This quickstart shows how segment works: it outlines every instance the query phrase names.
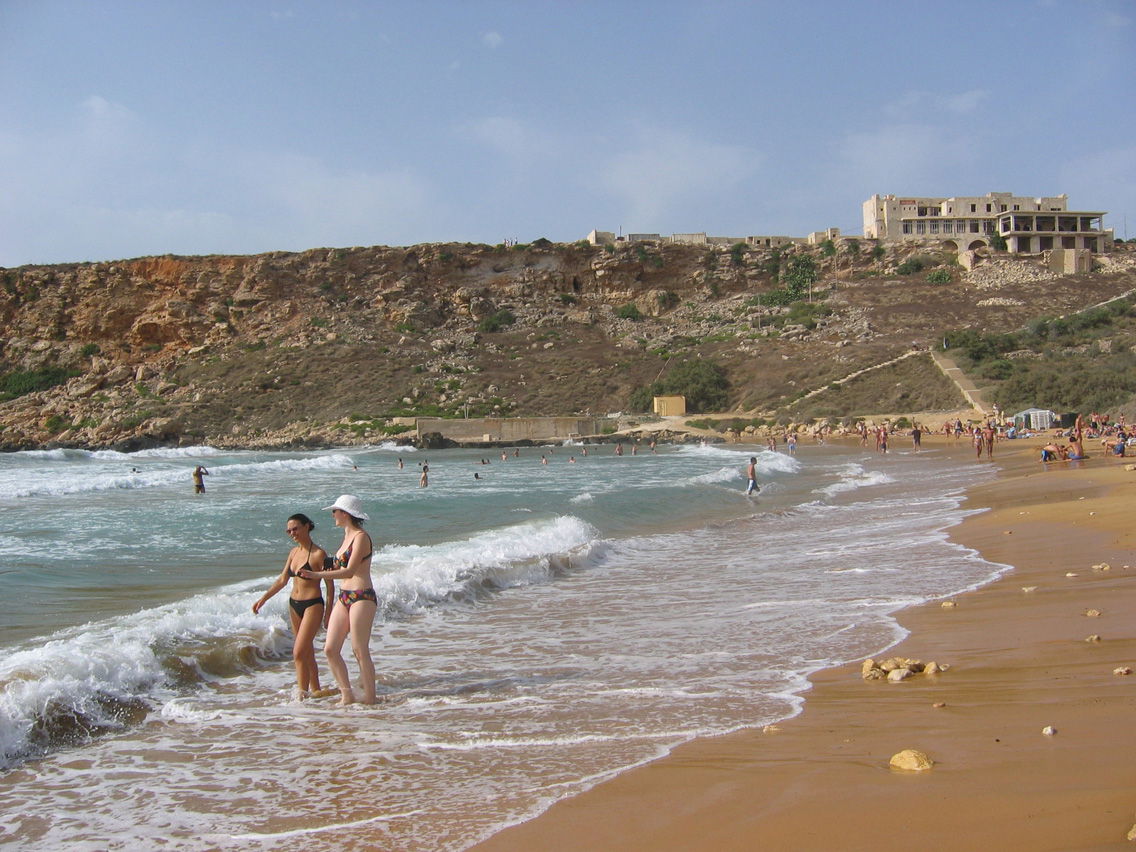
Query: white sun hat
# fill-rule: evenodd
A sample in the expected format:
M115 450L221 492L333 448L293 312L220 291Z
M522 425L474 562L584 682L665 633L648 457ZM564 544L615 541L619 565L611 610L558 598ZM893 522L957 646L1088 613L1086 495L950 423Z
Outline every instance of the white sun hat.
M324 511L338 509L350 515L355 518L363 520L369 520L369 515L363 511L361 502L359 498L353 495L342 495L331 505L323 508Z

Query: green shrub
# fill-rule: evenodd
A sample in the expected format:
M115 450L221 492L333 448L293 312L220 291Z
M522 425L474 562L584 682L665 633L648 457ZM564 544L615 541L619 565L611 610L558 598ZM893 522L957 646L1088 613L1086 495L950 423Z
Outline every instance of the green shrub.
M493 314L486 317L480 322L479 327L480 330L487 333L493 333L502 330L502 329L515 323L516 317L507 309L500 309Z
M725 408L728 397L728 381L725 370L719 365L709 360L683 361L671 368L661 379L633 392L629 401L633 411L649 411L654 396L665 395L681 395L685 397L687 408L691 413L701 413Z
M950 271L946 269L935 269L927 274L926 279L929 283L941 284L950 283L952 279Z
M642 319L642 315L634 302L630 302L620 307L617 311L617 317L624 319L628 319L634 321L638 321Z
M11 372L0 377L0 400L10 400L29 393L46 390L64 383L70 378L79 375L80 371L75 369L58 367L49 367L38 370Z
M910 258L902 263L896 268L896 272L900 275L908 275L917 273L923 270L924 265L921 259L917 258Z
M63 416L56 414L52 414L46 420L44 426L47 431L53 435L72 428L72 424Z
M83 358L89 358L99 353L101 348L95 343L87 343L80 349L80 356Z
M677 306L680 302L680 297L674 291L668 290L658 295L658 302L660 309L665 310L671 309Z

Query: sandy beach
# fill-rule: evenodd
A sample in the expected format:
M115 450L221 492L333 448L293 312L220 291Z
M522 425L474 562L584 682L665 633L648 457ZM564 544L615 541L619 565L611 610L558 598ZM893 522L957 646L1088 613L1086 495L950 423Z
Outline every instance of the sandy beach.
M619 776L475 847L480 852L547 850L975 850L1112 850L1134 846L1125 839L1136 821L1136 767L1130 727L1136 705L1136 676L1115 673L1136 665L1136 637L1131 614L1136 606L1136 559L1131 509L1136 473L1090 444L1091 458L1080 464L1038 462L1043 439L998 442L994 453L999 479L968 494L967 508L988 508L952 530L952 539L1014 569L992 584L955 598L946 607L937 601L899 614L910 636L886 654L949 665L941 675L920 674L899 683L863 680L860 662L814 675L803 713L776 726L691 742L663 759ZM930 770L917 772L889 769L890 756L904 749L920 749L936 762ZM923 442L974 462L971 447L931 435Z

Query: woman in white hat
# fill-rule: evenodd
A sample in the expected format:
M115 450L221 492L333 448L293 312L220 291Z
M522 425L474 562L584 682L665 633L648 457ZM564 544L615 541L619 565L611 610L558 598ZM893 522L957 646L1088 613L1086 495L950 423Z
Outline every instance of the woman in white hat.
M351 495L342 495L329 507L336 525L344 528L344 539L335 557L333 570L318 573L319 579L341 579L340 592L329 619L325 641L325 654L341 693L340 707L357 701L352 689L346 664L342 656L342 647L349 633L354 654L360 666L361 703L374 704L376 699L375 668L370 654L369 641L377 609L377 598L372 582L370 569L373 553L373 545L369 534L361 528L362 522L369 519L358 497ZM317 576L307 568L299 571L301 577Z

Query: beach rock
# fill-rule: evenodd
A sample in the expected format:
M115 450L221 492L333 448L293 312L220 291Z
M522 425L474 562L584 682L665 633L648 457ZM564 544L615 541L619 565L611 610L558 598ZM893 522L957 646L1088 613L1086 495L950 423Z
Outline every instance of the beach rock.
M1100 617L1101 611L1094 609L1088 609L1083 613L1087 617Z
M941 603L941 608L953 608L957 606L957 603L954 601L945 601Z
M945 702L936 702L932 704L933 708L939 709L943 708L947 706Z
M1133 674L1133 668L1126 666L1121 666L1113 670L1113 674L1119 676L1125 676Z
M1089 636L1083 641L1090 643L1097 643L1101 642L1101 636L1098 634L1093 634Z
M943 669L935 661L931 661L926 664L923 670L925 674L939 674Z
M905 749L892 756L889 762L889 766L894 769L910 771L922 771L930 769L935 763L926 753L913 749Z
M1065 577L1070 578L1078 576L1079 575L1075 572L1066 572Z
M1036 591L1037 586L1025 586L1027 587L1022 587L1022 591L1025 593L1030 593Z
M876 670L876 664L873 658L868 658L862 663L861 674L864 679L871 679L870 676L872 672Z
M1092 570L1096 572L1106 572L1111 570L1111 566L1107 563L1100 563L1092 565Z
M1136 841L1136 825L1134 825L1129 831L1126 837L1127 841Z
M906 668L900 668L892 670L888 674L886 679L890 682L899 682L913 676L913 672Z
M1049 736L1051 737L1056 735L1057 731L1055 727L1050 725L1043 728L1042 731L1043 735Z

